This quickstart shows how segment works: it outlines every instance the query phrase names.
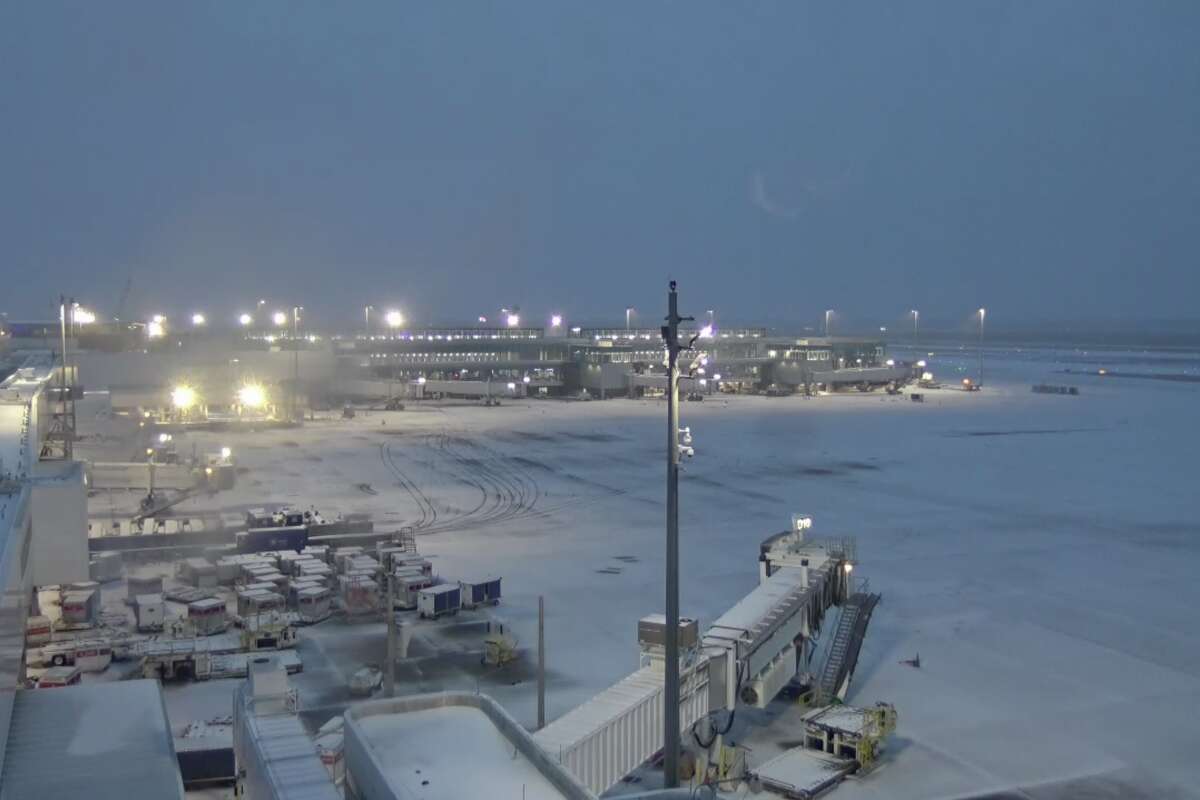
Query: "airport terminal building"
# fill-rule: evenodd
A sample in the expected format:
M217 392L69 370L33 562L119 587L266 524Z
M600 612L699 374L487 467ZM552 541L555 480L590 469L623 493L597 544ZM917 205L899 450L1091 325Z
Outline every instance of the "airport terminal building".
M305 331L293 336L289 330L188 331L149 340L133 327L115 332L96 326L78 336L80 383L111 389L117 406L169 407L172 393L185 386L203 415L247 415L286 416L294 408L319 409L357 402L454 399L497 401L522 397L559 397L581 399L636 398L661 394L666 388L665 353L658 328L433 327L389 330L385 333L327 334ZM759 327L683 331L693 341L693 355L682 357L681 391L692 398L722 392L778 395L875 388L911 379L912 368L891 361L882 340L850 337L787 337ZM36 326L12 327L7 345L52 348L56 342ZM250 409L240 398L248 390L262 401L262 408Z

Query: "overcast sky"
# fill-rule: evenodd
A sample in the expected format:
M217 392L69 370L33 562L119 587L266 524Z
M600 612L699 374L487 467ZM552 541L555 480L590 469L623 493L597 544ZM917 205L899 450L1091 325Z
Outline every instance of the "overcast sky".
M853 318L899 319L909 307L953 321L983 303L998 320L1099 317L1195 317L1200 275L1200 4L1112 1L833 3L571 2L57 2L8 0L0 8L0 307L14 317L39 317L61 290L110 311L127 279L134 281L127 314L202 309L230 318L259 297L353 320L365 302L401 306L417 320L467 318L517 303L534 318L558 309L573 319L618 319L630 303L658 317L668 276L679 279L686 311L715 307L728 318L815 321L830 306Z

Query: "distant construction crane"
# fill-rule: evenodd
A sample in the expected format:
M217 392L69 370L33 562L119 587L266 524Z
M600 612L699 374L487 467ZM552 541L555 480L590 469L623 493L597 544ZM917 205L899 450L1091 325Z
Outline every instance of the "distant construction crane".
M117 301L113 315L115 321L120 321L124 314L125 308L129 298L132 288L132 276L127 276L126 280Z

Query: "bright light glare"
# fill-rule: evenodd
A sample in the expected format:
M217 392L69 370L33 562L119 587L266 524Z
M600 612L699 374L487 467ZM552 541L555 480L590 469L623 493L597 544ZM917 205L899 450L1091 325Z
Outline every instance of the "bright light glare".
M927 371L923 373L921 379L924 381L932 381L934 377L932 373Z
M482 315L481 314L478 318L478 322L482 324L487 322L487 317Z
M194 313L191 318L192 324L195 326L202 326L206 324L206 316L202 313Z
M286 325L288 318L286 313L282 311L275 311L272 316L273 323L277 326L282 326Z
M520 318L518 314L513 313L509 313L506 318L506 322L508 327L515 327L519 326L520 322Z
M152 316L151 321L155 323L161 324L165 323L166 319L164 315L160 314L156 314Z
M515 390L517 385L513 382L509 382L508 384L507 382L507 389L511 391Z
M159 320L153 320L146 325L147 336L150 338L162 338L165 334L165 326L163 322Z
M561 315L556 314L551 316L551 327L557 328L561 326L563 319Z
M226 446L221 448L220 452L222 459L228 459L232 456L232 451L230 447Z
M924 369L927 365L927 363L925 360L921 360L916 363L916 367Z
M417 381L418 385L425 385L427 381L426 377L424 376L418 376Z
M701 338L712 338L714 334L713 327L712 325L705 325L701 330L699 334Z
M895 366L895 361L892 359L888 359L886 362L886 366L891 367Z
M191 408L197 403L197 395L195 391L192 387L185 385L180 385L173 390L171 396L172 403L174 407L180 410L186 410Z
M171 434L163 432L165 433L159 433L158 440L161 443L165 443L170 442L172 438Z
M385 321L388 326L392 328L398 328L404 324L404 318L402 313L396 310L391 310L385 313Z
M239 389L237 395L239 402L244 406L251 408L259 408L265 405L266 401L266 393L264 389L261 385L253 384L247 384Z
M713 375L713 379L716 381L721 381L722 379L721 375L718 373Z
M843 567L844 571L848 574L852 572L853 568L853 564L846 562Z
M238 319L239 323L243 326L250 326L253 322L253 317L248 313L242 313Z
M94 312L82 307L75 307L72 311L72 319L75 324L83 325L95 323L96 318Z
M528 384L532 381L531 380L530 376L524 376L522 380L523 380L523 383Z

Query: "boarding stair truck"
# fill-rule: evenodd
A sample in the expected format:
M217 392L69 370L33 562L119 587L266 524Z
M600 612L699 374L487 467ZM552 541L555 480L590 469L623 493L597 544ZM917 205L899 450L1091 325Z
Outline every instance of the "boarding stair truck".
M418 594L418 610L421 618L436 619L444 615L456 615L461 606L461 589L457 583L447 583L420 590Z
M501 577L487 577L477 581L460 580L458 583L461 590L461 607L467 609L473 609L483 605L496 605L500 602L501 590Z

